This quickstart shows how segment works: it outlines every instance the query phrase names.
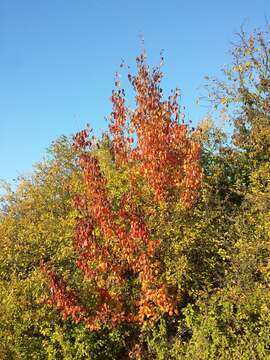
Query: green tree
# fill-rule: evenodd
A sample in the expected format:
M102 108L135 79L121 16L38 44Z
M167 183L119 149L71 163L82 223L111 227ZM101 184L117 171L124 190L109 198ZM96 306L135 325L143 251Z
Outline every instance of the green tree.
M47 160L36 165L32 177L22 177L15 192L9 189L2 199L0 222L0 242L1 246L0 261L0 359L113 359L117 358L123 346L122 334L118 331L110 332L105 331L98 334L86 331L84 327L63 321L61 317L46 301L49 295L45 280L40 268L41 261L45 259L56 266L62 276L69 279L71 283L78 281L78 273L74 272L76 268L73 250L73 236L74 228L78 214L74 209L73 202L74 196L82 187L76 162L76 155L71 145L72 141L64 136L53 143L49 150Z

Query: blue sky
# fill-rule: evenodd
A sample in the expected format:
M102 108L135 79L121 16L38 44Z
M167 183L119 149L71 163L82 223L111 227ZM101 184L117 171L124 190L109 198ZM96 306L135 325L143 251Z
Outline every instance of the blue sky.
M140 50L139 34L143 33L150 64L158 63L160 50L164 48L165 62L164 70L165 74L163 86L166 91L178 85L182 92L187 116L195 123L206 114L206 109L198 107L195 102L202 91L204 75L218 75L222 64L230 62L228 50L236 32L244 22L246 30L264 26L266 17L270 16L270 0L229 0L225 1L203 0L124 0L0 0L0 136L0 178L10 181L21 174L30 173L33 164L43 158L46 149L52 141L62 134L69 135L83 128L86 123L90 122L97 133L106 126L104 118L110 111L110 96L114 80L114 73L118 70L122 58L133 67L135 58Z

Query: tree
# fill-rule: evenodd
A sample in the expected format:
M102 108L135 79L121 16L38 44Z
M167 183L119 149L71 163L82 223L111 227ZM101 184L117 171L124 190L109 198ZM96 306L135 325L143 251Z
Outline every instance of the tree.
M188 211L196 201L201 186L202 170L200 163L200 143L180 118L177 89L169 99L163 99L160 83L162 76L160 66L151 71L146 64L144 54L137 58L137 75L128 77L135 91L136 108L132 111L125 106L125 91L118 86L113 92L112 98L113 110L111 114L106 155L109 159L109 169L104 167L104 159L100 159L101 154L97 147L98 143L91 141L89 129L76 134L74 145L79 154L78 161L82 171L84 186L84 192L76 197L76 205L81 214L75 232L75 250L77 258L77 265L84 275L84 281L90 284L89 297L85 300L80 299L77 292L68 289L68 285L44 263L43 268L49 278L52 291L51 301L63 314L65 318L70 316L76 322L83 321L90 330L98 330L105 326L112 328L123 323L135 323L141 326L156 320L166 313L170 316L178 313L175 289L169 284L164 275L164 255L166 246L165 239L157 236L159 224L157 220L164 208L168 213L179 204ZM111 190L109 172L112 169L121 176L121 194L115 194L115 189Z
M222 69L226 80L221 80L214 78L208 85L209 95L216 107L220 107L222 111L227 113L234 126L234 131L233 140L235 145L244 150L248 155L250 161L261 162L268 161L270 150L269 135L270 103L270 59L269 55L270 47L270 28L268 24L265 32L256 30L248 36L243 29L237 34L238 40L234 45L231 51L232 59L232 64Z

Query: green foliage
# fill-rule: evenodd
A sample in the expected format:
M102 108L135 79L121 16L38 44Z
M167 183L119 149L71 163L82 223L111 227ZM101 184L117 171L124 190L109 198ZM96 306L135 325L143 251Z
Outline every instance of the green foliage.
M75 154L67 138L62 137L52 145L49 151L50 156L48 160L36 165L34 175L30 178L22 178L15 193L10 190L2 199L2 210L0 224L1 251L0 256L0 292L1 296L0 305L0 359L112 359L117 358L123 346L123 336L119 330L109 333L105 330L99 334L89 332L83 327L64 322L59 315L46 302L49 295L46 282L40 270L40 263L43 258L54 264L71 283L80 281L80 274L72 272L76 269L73 251L73 231L77 215L73 208L73 196L82 186L75 163Z
M214 78L208 85L209 95L217 108L220 108L222 113L228 115L234 126L234 134L233 136L234 144L244 150L248 156L250 161L254 162L267 161L269 157L270 143L269 123L270 119L270 82L269 78L270 70L270 60L269 56L270 44L270 28L269 24L265 32L257 30L248 36L242 29L238 36L238 43L231 49L232 60L232 64L224 68L223 71L225 77L224 81Z

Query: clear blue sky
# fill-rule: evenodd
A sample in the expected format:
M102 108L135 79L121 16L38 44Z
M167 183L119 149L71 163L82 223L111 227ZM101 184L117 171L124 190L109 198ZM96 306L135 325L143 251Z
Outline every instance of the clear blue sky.
M247 29L265 26L265 17L270 17L270 0L137 0L0 0L0 178L10 180L21 174L30 172L33 163L41 159L45 154L45 150L55 138L62 134L69 135L81 129L89 121L96 131L105 127L104 117L111 111L109 99L113 85L114 74L123 58L132 66L140 48L139 34L143 32L150 63L157 63L161 49L165 50L164 85L165 91L179 85L183 94L183 102L187 109L187 116L196 123L207 110L196 107L195 101L200 92L197 88L202 88L204 75L218 75L222 64L229 62L229 43L244 21Z

